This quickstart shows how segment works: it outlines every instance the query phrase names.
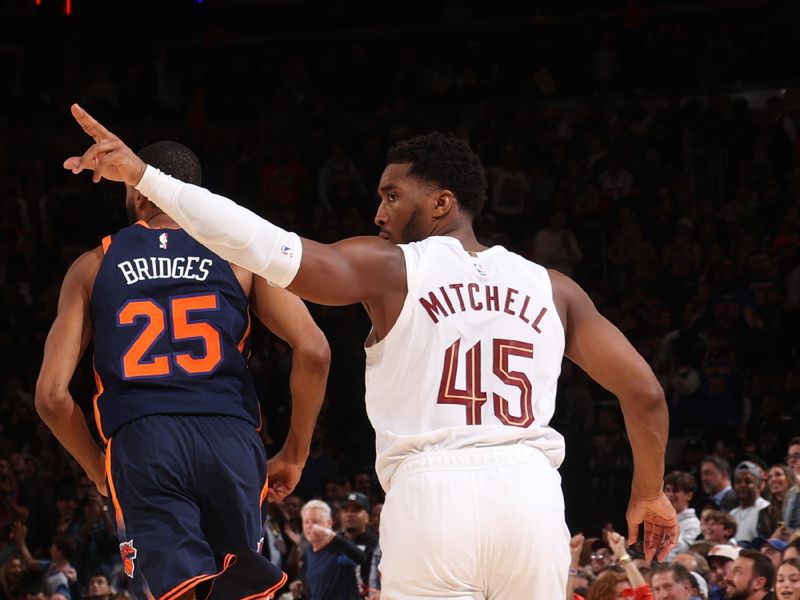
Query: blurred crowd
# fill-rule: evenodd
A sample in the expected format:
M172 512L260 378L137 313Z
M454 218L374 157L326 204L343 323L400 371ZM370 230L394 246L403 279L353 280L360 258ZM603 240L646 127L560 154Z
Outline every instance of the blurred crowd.
M623 530L632 463L618 403L568 362L564 363L554 427L567 436L567 458L562 471L569 526L587 537L573 540L574 589L590 598L613 598L607 590L637 588L627 572L633 563L658 597L663 579L690 584L695 598L736 598L733 564L770 581L799 578L776 557L797 558L798 496L800 413L800 176L797 121L790 93L762 81L781 77L789 13L653 18L630 3L617 22L543 27L535 37L471 28L450 50L439 50L437 34L418 29L393 35L391 49L373 29L354 42L329 36L298 40L245 42L213 27L182 42L146 42L113 64L94 63L84 71L66 56L53 64L41 50L31 47L0 66L10 93L0 96L0 323L0 600L126 598L114 528L104 501L34 413L33 392L45 335L53 318L61 279L73 259L125 224L123 187L65 174L60 163L87 145L67 109L76 99L134 147L171 138L190 146L202 159L205 185L308 237L328 242L352 235L374 235L375 189L391 142L434 128L467 137L488 168L488 207L475 223L481 242L502 245L575 278L653 367L664 388L671 415L665 486L681 515L682 540L668 567L650 564L611 534ZM285 598L340 598L377 596L380 551L377 534L382 496L373 471L374 437L363 408L363 341L370 326L360 307L310 308L330 341L333 359L327 399L303 479L294 496L270 508L262 551L291 575ZM251 364L267 426L261 432L268 450L280 447L288 427L290 350L282 341L258 329ZM88 357L73 381L73 395L88 412L94 384ZM468 3L443 3L439 22L455 26L476 17ZM57 29L66 49L81 55L75 32ZM771 559L771 570L751 550Z

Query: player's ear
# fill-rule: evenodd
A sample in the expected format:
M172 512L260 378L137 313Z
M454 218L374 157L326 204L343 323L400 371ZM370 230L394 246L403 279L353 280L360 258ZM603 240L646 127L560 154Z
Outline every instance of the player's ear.
M143 211L150 203L147 197L143 196L140 192L134 190L134 205L137 212Z
M456 202L453 193L448 190L440 190L436 192L435 202L433 209L433 214L434 218L442 218L450 212L455 209Z

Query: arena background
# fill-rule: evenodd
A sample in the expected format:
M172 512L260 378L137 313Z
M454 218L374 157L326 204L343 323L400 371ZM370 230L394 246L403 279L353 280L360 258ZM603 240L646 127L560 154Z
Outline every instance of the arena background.
M123 187L64 172L61 163L88 143L68 112L76 100L135 148L162 139L178 140L195 150L203 163L205 185L308 237L326 241L375 232L376 185L389 144L419 132L449 130L469 139L490 172L489 205L476 224L482 242L500 243L571 273L652 365L665 388L671 415L668 466L696 473L703 454L717 452L732 461L756 455L769 465L784 461L787 440L798 433L800 377L797 334L800 314L800 175L798 153L785 123L797 121L800 3L787 1L556 0L495 2L415 0L402 3L347 0L61 1L0 1L0 281L4 306L0 314L0 457L25 456L31 517L28 540L32 550L46 551L57 521L55 498L80 488L78 472L34 413L33 391L45 335L54 316L60 282L73 259L125 224ZM609 521L622 532L631 471L630 452L617 402L565 361L554 426L567 437L567 457L562 470L569 528L597 533ZM363 340L370 325L361 307L311 308L334 352L329 389L308 471L298 491L304 499L340 493L358 473L372 473L375 441L363 407ZM288 347L262 329L257 331L251 363L267 422L265 441L271 451L280 446L288 424ZM73 384L74 397L88 410L93 387L89 360L84 360ZM0 555L12 553L10 509L0 506ZM555 235L573 237L579 251L554 252L548 247Z

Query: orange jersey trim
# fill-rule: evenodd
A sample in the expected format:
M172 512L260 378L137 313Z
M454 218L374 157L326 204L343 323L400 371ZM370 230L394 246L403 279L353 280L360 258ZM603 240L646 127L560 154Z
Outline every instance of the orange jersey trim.
M144 227L148 229L152 229L147 222L141 219L137 221L136 220L135 225L139 225Z
M165 594L160 597L159 600L173 600L192 588L207 580L216 578L225 572L235 561L236 556L233 554L228 554L225 559L222 570L215 574L211 574L199 575L191 578L176 586Z
M237 346L240 353L243 353L245 344L250 335L251 331L251 320L249 311L248 309L247 316L247 326L245 331Z
M242 598L241 600L266 600L273 597L274 593L282 587L286 582L288 577L286 573L282 572L282 576L279 582L273 586L262 592Z
M118 499L115 486L113 481L111 465L112 449L112 444L110 438L107 442L105 459L106 475L109 491L115 511L118 530L120 532L125 532L123 511Z
M102 238L102 244L103 254L105 255L107 252L112 242L112 235L108 235Z
M260 496L260 506L264 504L264 502L267 497L269 489L268 476L265 480Z
M105 390L101 379L96 369L93 360L93 369L96 387L96 392L94 395L92 400L95 423L99 434L104 444L108 444L109 440L105 435L102 426L101 416L98 405L98 400Z

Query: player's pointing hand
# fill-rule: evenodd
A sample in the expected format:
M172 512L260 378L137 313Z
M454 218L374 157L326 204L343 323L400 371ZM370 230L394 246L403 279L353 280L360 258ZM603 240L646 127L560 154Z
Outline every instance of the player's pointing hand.
M78 105L74 103L71 107L72 115L85 132L94 139L95 143L80 157L74 156L67 159L62 166L76 174L84 170L93 170L93 181L98 182L103 178L112 181L123 182L134 187L140 180L146 168L146 164L128 147L124 143Z

